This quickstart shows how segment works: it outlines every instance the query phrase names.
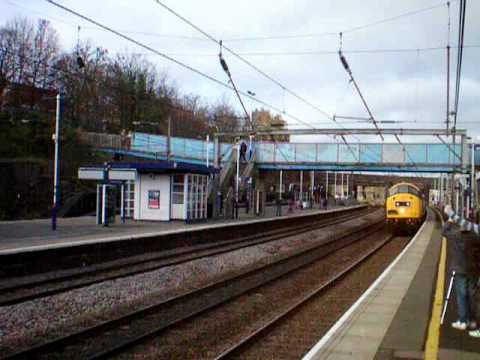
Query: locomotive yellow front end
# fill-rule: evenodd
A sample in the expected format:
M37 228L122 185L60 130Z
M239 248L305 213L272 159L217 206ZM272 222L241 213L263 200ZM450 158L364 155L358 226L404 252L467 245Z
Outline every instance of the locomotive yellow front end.
M402 229L409 231L416 229L422 222L425 214L424 203L419 188L412 184L406 183L400 183L391 187L386 201L386 220L387 224L399 230Z

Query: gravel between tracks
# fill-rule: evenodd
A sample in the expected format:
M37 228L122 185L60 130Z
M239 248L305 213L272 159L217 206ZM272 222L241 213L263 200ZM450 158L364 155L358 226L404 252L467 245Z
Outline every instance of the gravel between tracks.
M409 238L403 237L396 237L365 261L354 271L348 274L337 283L334 287L330 288L324 293L316 297L301 307L298 311L284 319L271 331L247 345L239 354L229 357L235 359L299 359L311 349L319 340L351 306L357 299L375 280L402 250L408 242Z
M273 261L275 257L294 252L329 237L338 236L349 228L361 226L379 220L383 215L383 211L379 210L367 216L297 236L282 239L222 254L123 278L104 282L47 297L9 306L0 307L0 349L2 356L58 336L64 335L99 322L185 291L199 287L217 279L235 274L255 264Z
M152 340L140 345L121 355L119 359L141 358L146 359L212 359L235 343L245 335L255 330L275 316L280 310L288 307L307 292L321 284L349 264L355 261L359 256L383 241L389 235L378 232L373 236L357 242L337 251L318 261L266 285L251 291L223 305L169 330ZM286 332L273 335L273 345L263 346L254 346L255 353L242 354L239 358L244 359L292 359L300 357L298 353L281 353L283 347L290 341L297 345L303 344L302 348L307 348L312 342L304 342L308 338L312 339L311 335L307 334L302 331L303 324L312 324L323 327L323 320L326 314L341 316L337 309L344 310L341 300L338 307L329 306L321 309L323 315L312 312L307 314L307 318L296 323L297 327L288 327ZM351 299L351 295L358 293L357 289L344 289L341 299ZM365 279L360 279L359 286L363 286Z

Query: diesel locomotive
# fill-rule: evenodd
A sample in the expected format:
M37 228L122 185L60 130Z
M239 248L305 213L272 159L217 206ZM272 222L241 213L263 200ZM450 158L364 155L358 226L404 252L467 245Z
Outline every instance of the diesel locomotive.
M403 230L407 232L411 232L417 229L423 221L425 216L425 202L420 189L415 185L410 183L402 182L396 184L389 188L386 201L386 223L396 231Z

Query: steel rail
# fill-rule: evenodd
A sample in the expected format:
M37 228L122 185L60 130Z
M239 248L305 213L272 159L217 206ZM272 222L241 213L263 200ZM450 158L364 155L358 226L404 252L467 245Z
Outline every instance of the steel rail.
M307 226L301 225L285 229L273 230L265 233L249 235L239 239L222 241L217 243L200 245L167 251L151 256L146 259L127 259L127 261L116 261L100 266L92 266L93 269L80 269L80 273L69 274L39 281L2 288L2 295L0 295L0 307L40 298L106 281L122 278L144 272L156 270L163 267L175 265L248 247L276 240L284 237L303 233L324 227L340 223L372 212L374 210L361 208L351 213L344 214L335 218L320 220L313 224Z
M353 263L348 266L341 271L335 274L328 280L309 292L303 297L279 313L260 327L243 338L216 357L215 360L219 360L224 359L238 351L248 343L261 336L268 329L278 324L283 319L297 310L302 306L320 293L331 287L349 273L355 269L367 259L373 255L395 237L392 233L388 237L364 254Z
M355 232L346 234L337 238L331 238L292 254L284 255L273 262L258 264L245 272L226 279L217 280L199 289L190 290L183 294L177 295L144 308L135 310L125 315L103 322L16 353L6 357L6 359L22 359L34 357L53 355L63 355L76 356L83 359L99 359L113 356L137 344L157 335L168 328L180 322L202 313L253 289L279 278L284 275L311 263L374 232L383 226L383 219L371 223L365 224ZM69 354L57 351L68 348ZM100 349L90 349L98 344L100 344Z

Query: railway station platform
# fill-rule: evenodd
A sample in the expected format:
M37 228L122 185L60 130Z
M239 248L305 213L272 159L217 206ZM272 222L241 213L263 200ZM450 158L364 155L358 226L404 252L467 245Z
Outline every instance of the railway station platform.
M367 290L303 358L303 360L338 359L410 360L414 359L467 360L480 359L480 340L469 337L467 332L453 329L450 324L456 320L456 306L453 293L449 305L444 324L440 326L440 318L443 302L444 292L448 287L449 276L445 273L446 251L442 246L441 224L434 211L429 210L426 220L412 240L392 263Z
M0 255L47 249L106 242L172 234L197 230L222 227L229 225L252 223L296 216L301 216L334 211L339 211L350 208L350 206L332 206L327 210L321 210L317 208L309 209L296 209L292 212L288 213L288 206L282 206L282 217L275 216L276 206L267 206L265 210L265 216L257 217L251 213L245 213L245 209L240 209L239 219L231 220L210 220L203 222L188 224L182 221L159 222L127 220L124 224L118 218L115 224L106 227L95 224L95 218L90 216L73 218L58 219L58 227L56 232L51 230L51 219L11 221L0 221Z

